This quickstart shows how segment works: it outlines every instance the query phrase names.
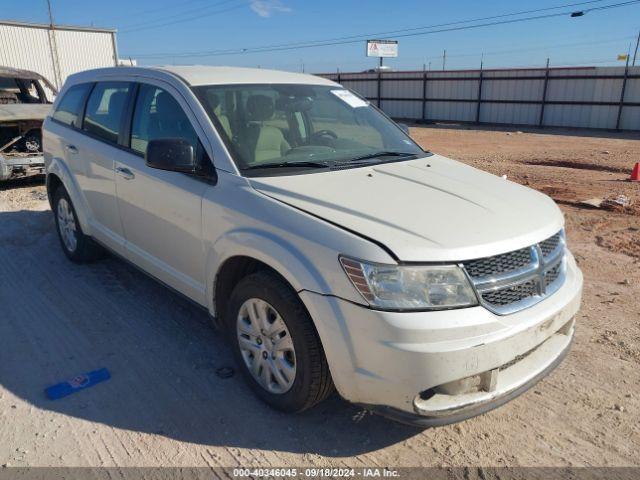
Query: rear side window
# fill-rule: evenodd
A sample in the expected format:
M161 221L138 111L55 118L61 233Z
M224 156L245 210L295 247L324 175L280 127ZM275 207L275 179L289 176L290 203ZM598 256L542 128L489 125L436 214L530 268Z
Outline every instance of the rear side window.
M81 84L72 87L67 91L58 104L53 116L54 119L62 123L78 128L80 127L80 115L84 100L92 84Z
M149 141L162 138L179 138L187 140L193 147L196 152L198 147L198 136L183 109L171 94L161 88L141 83L136 102L131 131L131 149L144 155Z
M125 82L99 82L95 86L88 99L83 125L84 130L100 138L112 143L117 143L123 117L123 113L126 107L128 94L132 84Z

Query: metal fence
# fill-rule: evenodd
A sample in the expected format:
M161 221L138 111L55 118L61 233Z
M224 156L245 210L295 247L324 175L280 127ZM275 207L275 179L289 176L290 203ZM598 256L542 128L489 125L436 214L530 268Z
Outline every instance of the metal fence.
M495 69L487 70L416 71L365 73L332 73L319 75L335 81L367 98L392 117L429 122L464 122L468 123L522 125L628 130L640 130L640 67L573 67L568 68Z

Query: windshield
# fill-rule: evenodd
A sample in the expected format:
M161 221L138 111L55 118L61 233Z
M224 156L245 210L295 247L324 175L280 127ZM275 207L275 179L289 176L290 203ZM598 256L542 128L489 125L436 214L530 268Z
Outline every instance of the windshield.
M414 158L424 155L424 151L407 136L400 128L367 102L349 91L337 86L304 85L296 84L241 85L195 86L195 91L227 146L240 170L246 175L264 175L302 173L324 169L353 167Z

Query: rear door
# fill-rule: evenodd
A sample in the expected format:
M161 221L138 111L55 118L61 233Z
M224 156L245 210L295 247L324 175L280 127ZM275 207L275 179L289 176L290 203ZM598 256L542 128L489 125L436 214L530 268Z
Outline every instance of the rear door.
M82 126L82 134L78 134L66 147L69 156L81 157L84 171L79 180L80 185L91 211L90 217L92 236L120 254L124 252L124 235L118 209L114 171L117 159L125 153L118 144L119 137L122 130L125 110L129 96L132 91L133 84L128 82L113 82L109 81L96 83L87 100Z
M57 105L45 132L48 152L55 157L62 158L73 175L85 202L86 212L92 236L112 249L120 253L124 252L124 237L117 207L114 173L114 159L120 151L117 146L119 133L121 129L126 98L130 90L130 84L125 82L90 82L72 86L64 94Z
M144 158L148 141L160 138L183 138L190 142L201 155L206 155L199 139L205 138L187 104L177 91L170 86L161 82L139 84L131 113L129 152L118 157L115 167L119 209L127 244L127 258L167 284L198 302L205 304L204 255L202 236L202 196L210 184L201 178L182 173L155 169L146 166Z

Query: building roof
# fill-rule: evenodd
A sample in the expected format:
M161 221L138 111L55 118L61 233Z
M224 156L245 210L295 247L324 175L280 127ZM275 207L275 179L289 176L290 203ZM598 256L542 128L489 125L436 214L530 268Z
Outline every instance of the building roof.
M54 23L54 29L58 30L81 31L112 33L116 33L118 30L111 28L104 28L89 26L61 25ZM51 25L49 24L26 22L7 20L0 20L0 25L4 25L11 26L28 28L47 29L51 29Z

